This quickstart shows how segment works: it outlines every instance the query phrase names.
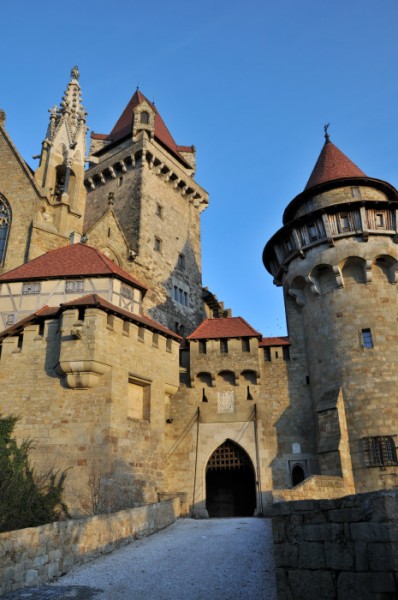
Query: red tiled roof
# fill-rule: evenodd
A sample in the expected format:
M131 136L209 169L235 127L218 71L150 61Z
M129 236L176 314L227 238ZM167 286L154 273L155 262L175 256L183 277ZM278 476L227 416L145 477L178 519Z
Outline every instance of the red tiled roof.
M154 329L180 340L183 339L179 335L153 320L145 315L140 315L134 314L113 304L97 294L90 294L80 298L61 304L61 308L68 308L78 306L99 306L105 309L116 313L121 316L142 324L152 329Z
M259 344L259 347L265 347L282 346L286 346L290 345L290 341L288 337L286 336L283 336L279 337L271 337L263 338Z
M366 177L365 173L361 170L330 141L327 138L318 159L307 183L304 190L306 190L320 184L341 178L362 177Z
M207 319L201 323L197 329L186 338L190 340L199 339L239 338L244 337L254 337L261 338L263 335L254 329L241 317L231 317L227 318L221 318Z
M109 135L99 134L92 134L92 139L108 139L112 142L117 141L130 133L132 128L133 114L133 110L144 101L148 103L155 113L154 125L155 131L155 137L183 162L186 166L190 166L179 153L179 151L192 152L192 147L184 146L178 146L165 124L161 116L157 110L154 104L149 101L139 90L136 90L120 117L113 128Z
M146 287L96 249L85 244L77 243L50 251L0 276L0 282L31 280L58 278L92 276L116 276L142 290L146 290Z
M13 335L30 322L34 322L41 318L55 317L59 315L67 308L80 307L100 307L107 311L109 311L129 320L143 325L152 330L158 331L161 333L179 340L183 339L179 335L155 321L144 315L140 315L134 314L111 303L97 294L91 294L62 304L58 307L52 307L46 306L31 314L12 325L0 333L0 338Z

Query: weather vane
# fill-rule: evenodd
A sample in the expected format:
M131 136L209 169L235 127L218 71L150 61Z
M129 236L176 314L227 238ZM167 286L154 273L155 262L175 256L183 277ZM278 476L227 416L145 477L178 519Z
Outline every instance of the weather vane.
M328 142L330 137L328 133L328 129L330 125L330 123L328 123L324 125L324 137Z

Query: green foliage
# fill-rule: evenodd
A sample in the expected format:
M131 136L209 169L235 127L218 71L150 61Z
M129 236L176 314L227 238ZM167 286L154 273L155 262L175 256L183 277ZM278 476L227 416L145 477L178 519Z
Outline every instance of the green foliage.
M59 474L52 469L40 474L35 473L29 462L29 453L32 448L32 441L24 440L19 447L12 435L18 417L14 416L0 418L0 532L41 525L69 516L67 508L62 499L62 495L66 472Z

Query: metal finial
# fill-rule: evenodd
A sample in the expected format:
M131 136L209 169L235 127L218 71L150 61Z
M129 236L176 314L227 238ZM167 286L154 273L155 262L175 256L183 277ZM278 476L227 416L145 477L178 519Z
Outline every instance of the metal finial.
M328 129L330 125L330 123L328 123L324 125L324 136L327 143L330 139L330 137L328 133Z
M74 79L78 80L80 76L80 73L77 65L75 65L72 69L70 74L72 79Z
M113 192L109 192L108 197L108 204L109 206L113 206L114 202L114 194Z
M139 91L139 84L137 84L136 90Z

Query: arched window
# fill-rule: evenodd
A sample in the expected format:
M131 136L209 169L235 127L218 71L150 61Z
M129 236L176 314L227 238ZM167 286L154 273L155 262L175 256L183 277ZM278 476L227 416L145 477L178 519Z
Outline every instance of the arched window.
M292 470L292 485L295 486L304 481L305 477L304 469L298 464L296 464Z
M0 265L3 265L4 263L6 252L7 243L11 224L11 210L7 202L0 195Z
M143 124L148 124L149 122L149 113L145 111L143 111L140 116L140 122Z

